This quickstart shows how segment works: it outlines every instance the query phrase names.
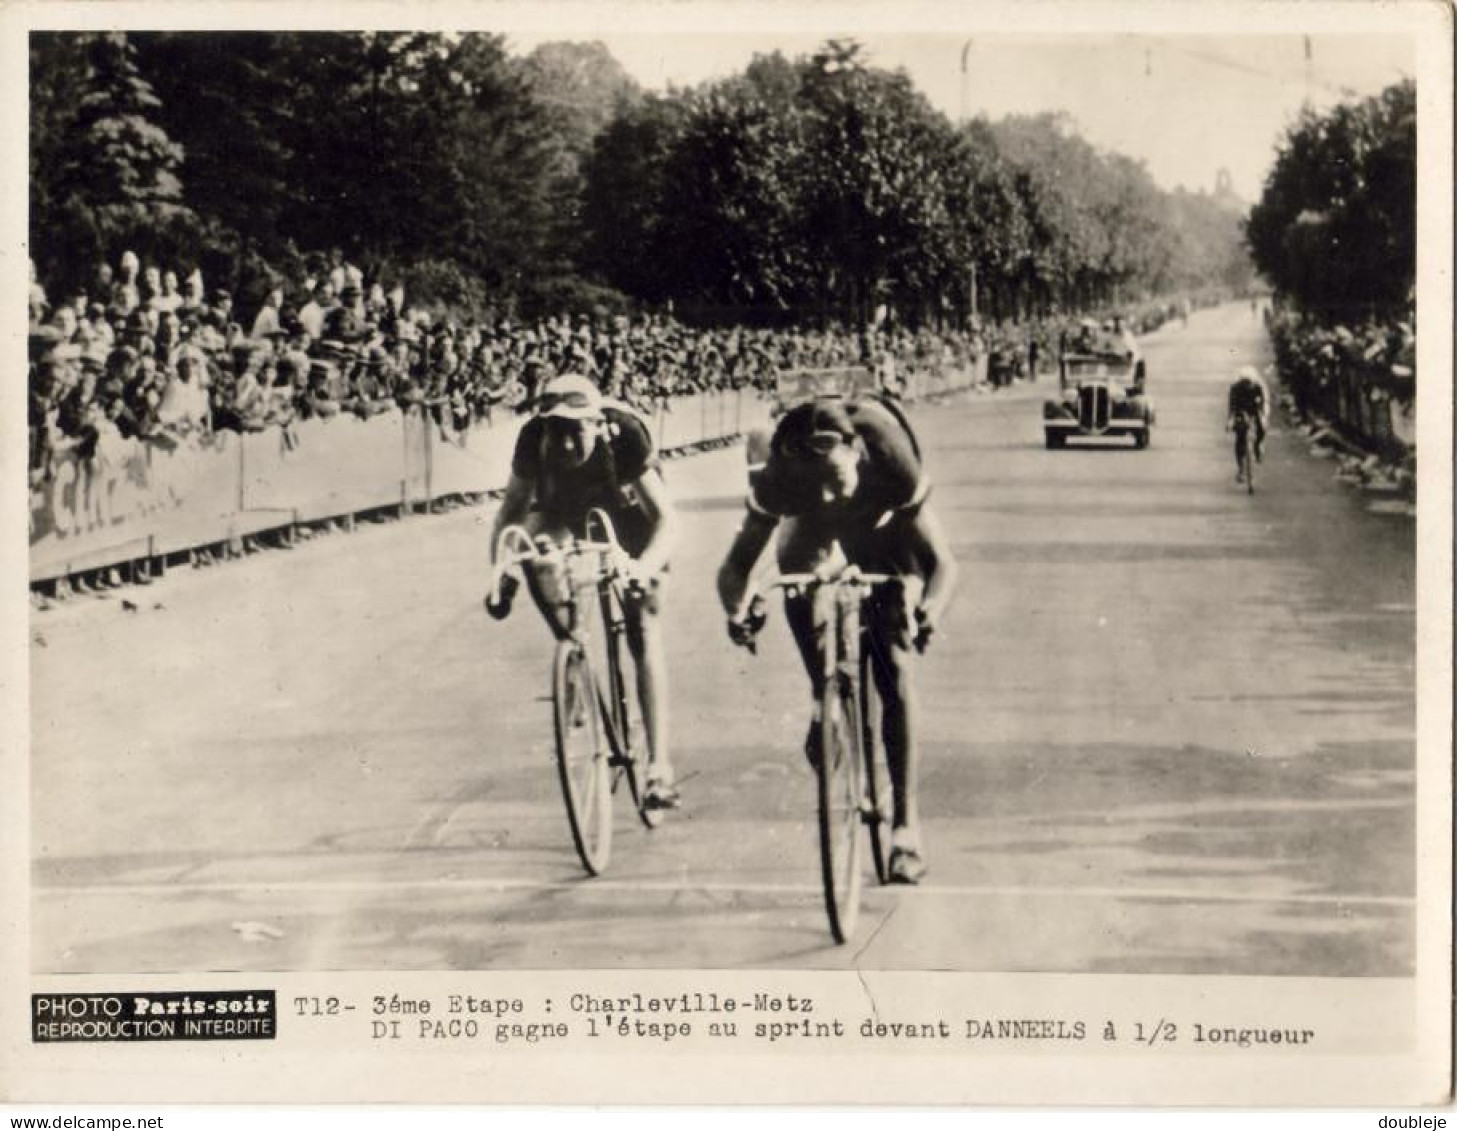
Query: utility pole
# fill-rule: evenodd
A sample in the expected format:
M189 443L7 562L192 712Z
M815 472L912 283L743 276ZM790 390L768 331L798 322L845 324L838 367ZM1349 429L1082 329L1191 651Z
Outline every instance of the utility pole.
M960 121L964 127L968 121L968 92L969 56L974 40L969 37L963 44L960 55ZM970 314L972 318L977 317L979 303L976 259L972 258L969 269L969 284Z

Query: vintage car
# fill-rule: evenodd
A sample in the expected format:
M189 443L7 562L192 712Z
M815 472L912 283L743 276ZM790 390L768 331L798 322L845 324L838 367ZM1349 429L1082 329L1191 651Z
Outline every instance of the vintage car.
M1136 448L1148 447L1155 418L1153 406L1145 391L1145 372L1143 360L1128 352L1064 352L1059 361L1060 395L1044 402L1043 420L1046 448L1060 450L1070 438L1131 437Z

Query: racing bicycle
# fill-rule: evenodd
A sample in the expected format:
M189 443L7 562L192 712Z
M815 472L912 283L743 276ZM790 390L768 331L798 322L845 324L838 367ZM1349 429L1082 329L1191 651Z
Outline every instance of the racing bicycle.
M613 797L624 784L642 824L651 829L660 823L663 811L646 803L647 738L639 720L622 661L626 623L626 602L644 598L638 586L625 575L626 554L619 544L611 518L596 507L587 514L583 538L569 537L559 542L532 534L516 524L500 531L490 600L498 601L503 578L523 566L549 566L557 576L565 629L559 636L552 663L551 688L556 761L574 846L588 875L600 875L610 863L613 837Z
M760 587L749 603L749 619L762 627L764 613L763 590L782 589L787 596L810 599L823 680L820 702L819 749L811 753L816 764L819 850L825 906L832 936L841 945L853 937L859 913L863 882L862 844L868 839L876 879L882 884L890 882L888 864L890 829L885 809L890 795L888 769L880 739L880 706L871 664L886 662L876 653L880 643L865 623L864 603L876 587L901 582L890 575L865 573L852 566L835 576L813 573L785 574Z

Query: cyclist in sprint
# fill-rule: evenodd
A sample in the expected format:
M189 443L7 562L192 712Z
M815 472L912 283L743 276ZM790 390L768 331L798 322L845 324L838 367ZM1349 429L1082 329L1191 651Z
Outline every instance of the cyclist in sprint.
M668 688L660 619L661 602L675 522L648 426L632 408L604 397L588 378L568 374L551 380L537 398L535 415L524 425L515 446L510 476L491 533L491 554L495 555L500 532L509 525L521 524L533 535L559 540L569 535L584 538L586 516L593 507L606 510L630 559L626 639L636 667L638 695L649 748L646 800L650 808L672 809L681 803L668 747ZM573 627L565 623L557 579L551 567L527 567L528 590L555 635L560 638ZM486 602L487 611L498 620L509 615L517 584L509 577L501 585L499 603Z
M767 457L751 486L745 518L718 574L718 590L734 643L748 644L760 625L742 609L751 571L776 528L778 569L786 573L859 566L863 571L896 574L903 584L876 590L868 600L867 621L880 661L872 665L883 706L883 736L893 795L891 881L916 884L927 871L921 842L917 792L916 703L912 677L914 652L925 649L952 594L957 570L945 533L929 504L930 483L923 470L918 444L905 418L892 406L873 397L851 402L823 398L791 408L780 421L770 441ZM821 673L809 600L786 598L786 617L811 680L815 714L805 743L812 766L819 749Z
M1226 432L1232 431L1237 414L1245 413L1254 424L1254 439L1253 454L1257 462L1262 461L1263 450L1269 407L1269 397L1267 388L1256 370L1250 366L1244 366L1238 372L1234 381L1229 388ZM1241 472L1237 478L1243 478Z

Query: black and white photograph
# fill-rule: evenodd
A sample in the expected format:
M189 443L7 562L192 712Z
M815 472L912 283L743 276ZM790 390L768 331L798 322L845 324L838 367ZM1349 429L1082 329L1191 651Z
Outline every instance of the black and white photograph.
M7 382L4 480L28 513L25 589L13 578L7 870L19 915L1 984L25 1057L6 1099L56 1099L62 1052L154 1076L236 1052L255 1073L303 1046L443 1073L473 1049L518 1058L522 1079L461 1087L474 1103L538 1098L551 1057L721 1057L713 1085L614 1082L558 1101L792 1102L732 1067L743 1054L834 1066L882 1056L909 1074L881 1102L1043 1102L993 1058L1104 1057L1132 1082L1171 1073L1167 1092L1065 1080L1068 1099L1181 1102L1437 1103L1451 1099L1451 8L1415 3L895 8L851 3L783 7L684 5L226 8L32 5L7 25L15 140L7 208L8 357L26 347L24 465L18 381ZM338 1100L408 1095L404 1080L357 1081ZM966 1060L966 1076L917 1091L908 1076ZM1177 1082L1247 1066L1251 1087Z

